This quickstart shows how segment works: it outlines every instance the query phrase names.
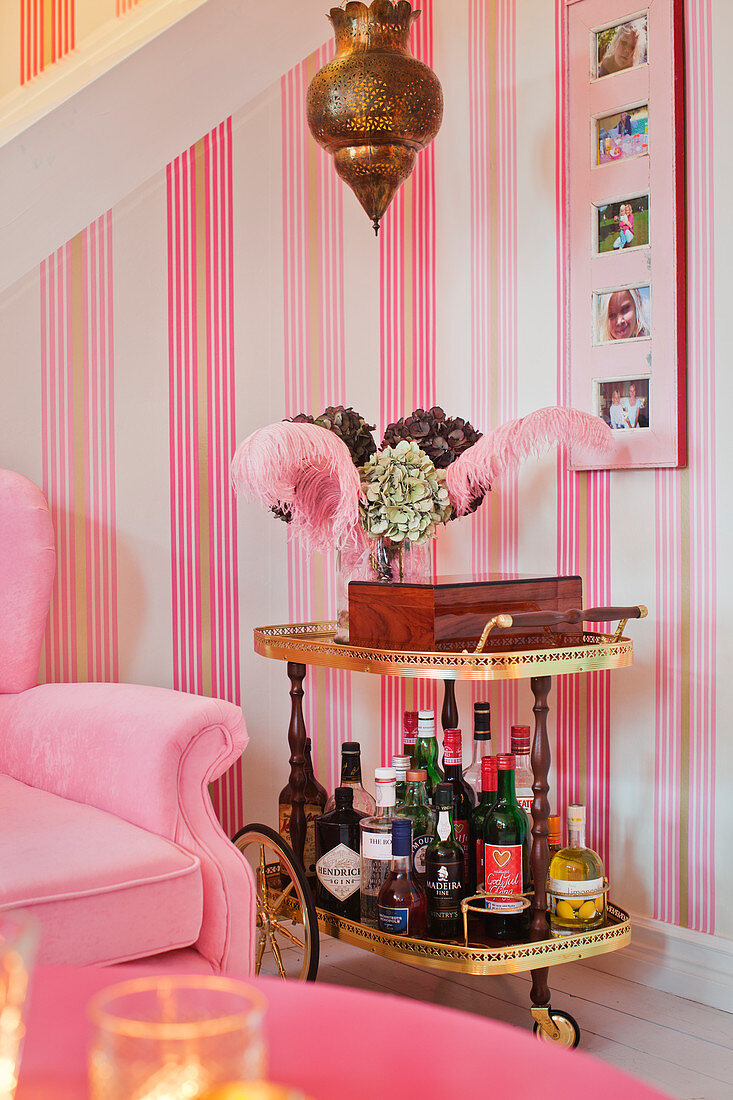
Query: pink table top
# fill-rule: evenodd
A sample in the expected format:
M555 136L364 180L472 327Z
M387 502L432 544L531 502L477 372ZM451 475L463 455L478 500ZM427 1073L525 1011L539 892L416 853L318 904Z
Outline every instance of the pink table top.
M324 985L255 979L268 1001L266 1021L270 1080L302 1089L312 1100L403 1100L407 1097L446 1098L490 1093L520 1100L540 1095L549 1100L577 1096L603 1100L664 1100L661 1093L591 1057L538 1042L530 1032L475 1016L406 999ZM85 1005L95 992L113 983L153 972L150 965L143 968L38 968L34 974L28 1018L28 1031L16 1100L87 1100L86 1055L90 1034ZM533 1080L544 1082L538 1090Z

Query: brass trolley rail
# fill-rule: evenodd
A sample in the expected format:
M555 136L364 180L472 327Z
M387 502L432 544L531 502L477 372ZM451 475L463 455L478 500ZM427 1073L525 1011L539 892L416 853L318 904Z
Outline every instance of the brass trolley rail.
M335 642L336 623L331 621L265 626L254 630L254 649L263 656L287 662L292 712L288 732L293 799L290 826L293 850L280 841L268 849L277 858L277 846L287 855L269 866L262 846L260 883L275 874L278 883L284 866L301 875L306 826L303 808L305 727L302 702L307 665L389 676L444 680L445 698L442 715L445 728L456 727L455 680L480 681L529 678L534 698L535 731L532 751L533 787L531 868L536 890L530 903L531 921L528 942L490 946L482 942L464 911L465 943L447 943L390 935L313 907L307 887L280 890L277 914L264 906L261 922L261 942L285 917L305 925L304 941L288 933L310 956L303 967L302 976L313 977L317 968L317 936L312 928L385 957L440 969L484 975L532 971L531 999L535 1031L541 1039L566 1046L578 1045L580 1028L568 1013L552 1008L547 980L550 966L620 949L630 941L630 918L625 911L609 901L604 927L554 939L549 933L545 884L549 859L547 832L550 750L546 727L552 676L628 667L633 663L633 643L622 634L629 618L644 618L647 608L635 607L500 614L489 620L474 651L447 649L436 652L395 651L360 647ZM584 623L619 622L614 633L593 632ZM512 636L510 649L503 629L521 627L526 633ZM262 845L263 826L248 826L241 834L257 831L258 843ZM565 632L550 632L547 627L569 625ZM279 973L286 975L278 954Z

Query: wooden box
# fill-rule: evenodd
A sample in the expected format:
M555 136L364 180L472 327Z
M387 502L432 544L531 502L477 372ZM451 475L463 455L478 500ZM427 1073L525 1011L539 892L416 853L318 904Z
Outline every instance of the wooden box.
M377 582L353 581L349 584L349 643L361 647L424 652L470 650L474 648L488 620L496 614L533 610L563 611L582 607L582 579L578 576L565 577L513 574L487 574L483 576L442 576L431 584L385 584ZM527 647L526 629L514 628L500 631L506 649ZM581 633L581 625L564 624L547 630L564 635Z

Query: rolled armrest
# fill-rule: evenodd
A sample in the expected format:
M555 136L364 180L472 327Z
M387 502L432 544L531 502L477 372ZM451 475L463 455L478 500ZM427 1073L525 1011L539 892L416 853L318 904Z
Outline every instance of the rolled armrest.
M248 741L241 709L226 702L155 687L120 684L84 683L41 685L15 695L0 696L0 770L21 781L78 802L93 805L173 840L180 829L180 806L187 793L203 790L239 757ZM192 751L198 740L205 742L206 753Z

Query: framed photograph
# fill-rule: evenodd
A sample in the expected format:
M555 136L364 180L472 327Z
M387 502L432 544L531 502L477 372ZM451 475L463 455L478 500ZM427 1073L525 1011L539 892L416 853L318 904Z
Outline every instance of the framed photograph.
M599 345L613 342L647 338L651 338L651 286L647 285L620 287L593 293L594 344Z
M597 414L607 423L612 430L631 431L647 429L651 427L652 412L650 402L650 377L631 379L596 380L596 388Z
M648 33L646 14L627 19L620 23L613 24L596 32L593 54L593 75L597 80L647 63Z
M594 206L596 219L595 234L596 253L613 253L649 245L649 195L642 195Z
M647 103L595 119L596 134L595 149L598 165L610 164L620 160L646 155L649 150L648 140L649 112Z
M687 457L684 153L683 0L564 0L566 86L561 119L565 159L562 228L566 323L563 351L569 405L601 417L612 428L613 448L602 458L574 444L569 459L572 470L684 467Z

